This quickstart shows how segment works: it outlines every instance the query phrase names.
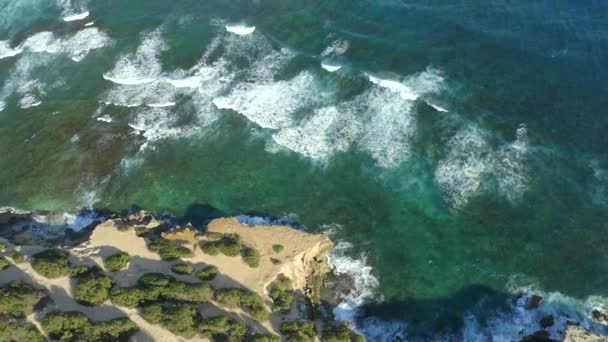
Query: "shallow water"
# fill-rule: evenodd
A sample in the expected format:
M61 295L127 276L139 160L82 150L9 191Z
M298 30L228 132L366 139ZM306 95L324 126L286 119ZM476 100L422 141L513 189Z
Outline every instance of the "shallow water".
M524 286L567 297L568 315L589 310L590 296L606 296L608 260L602 248L608 239L608 168L606 130L608 42L608 6L600 1L565 2L492 1L481 4L470 1L330 1L289 2L281 1L153 1L105 2L30 0L0 2L0 84L0 206L67 211L90 207L123 210L138 206L202 223L207 217L224 214L297 215L299 222L312 230L330 231L335 239L352 244L341 261L369 264L373 281L363 282L359 304L372 298L382 301L362 311L363 315L407 322L407 337L472 339L471 331L501 330L483 318L475 330L470 316L487 317L504 313L514 321L501 336L513 339L534 328L519 321L504 296ZM91 13L83 20L63 21L85 12ZM406 325L394 323L395 331Z

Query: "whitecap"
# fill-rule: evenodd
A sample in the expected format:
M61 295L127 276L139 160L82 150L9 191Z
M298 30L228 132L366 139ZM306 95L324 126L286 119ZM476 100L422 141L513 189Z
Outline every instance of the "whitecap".
M177 88L197 88L201 84L202 80L200 76L191 76L193 77L189 77L181 79L173 79L167 78L166 81L167 82L173 86Z
M108 115L104 115L99 117L98 116L97 120L100 121L108 123L111 123L112 122L112 118Z
M234 25L225 25L226 30L229 32L239 35L247 35L251 34L255 31L256 27L254 26Z
M63 21L67 22L76 21L82 20L88 17L90 13L88 12L90 11L85 11L85 12L77 14L70 15L63 18Z
M150 103L146 104L148 107L157 108L171 107L176 105L176 102L164 102L160 103Z
M351 144L357 137L361 128L350 110L344 106L339 107L333 106L320 108L296 126L282 129L273 135L274 141L279 144L303 155L314 159L325 158L332 155L337 152L343 152L347 150Z
M331 73L332 73L341 69L342 67L343 66L339 65L327 63L322 62L321 65L322 68L327 71Z
M0 59L2 59L16 56L23 52L23 49L18 47L14 49L10 47L10 43L7 41L0 41Z
M88 27L94 25L94 22L88 22L83 25L86 27Z

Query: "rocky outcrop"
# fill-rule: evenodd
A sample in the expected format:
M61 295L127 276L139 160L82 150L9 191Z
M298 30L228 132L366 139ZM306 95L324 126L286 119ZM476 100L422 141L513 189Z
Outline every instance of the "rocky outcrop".
M563 342L608 342L608 337L604 336L597 335L588 331L580 326L574 325L570 325L566 330Z

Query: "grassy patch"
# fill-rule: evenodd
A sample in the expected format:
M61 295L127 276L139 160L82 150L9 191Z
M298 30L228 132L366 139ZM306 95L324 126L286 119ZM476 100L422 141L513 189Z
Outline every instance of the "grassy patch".
M261 321L269 319L269 313L266 308L261 297L254 293L240 289L234 288L230 289L219 289L215 291L214 295L217 302L229 308L239 307L249 312L250 316L256 320Z
M197 309L190 305L182 304L170 307L159 304L152 304L152 305L142 308L141 313L142 317L149 322L154 324L158 324L175 334L181 336L188 338L194 337L197 333L201 318L200 314Z
M181 274L192 274L194 270L193 266L191 264L185 263L181 263L172 266L171 269L174 273Z
M294 294L292 290L292 286L290 278L283 277L273 283L271 287L269 296L273 301L273 310L276 311L285 312L289 311L293 302L294 298Z
M104 261L104 266L107 271L112 272L116 272L126 268L129 262L130 258L129 254L125 252L121 252L107 257Z
M158 253L162 260L166 260L167 261L182 258L192 257L194 255L192 250L186 247L184 247L175 242L162 239L150 243L148 247L151 251Z
M195 276L201 280L206 281L211 281L217 276L218 272L219 272L217 267L212 265L210 265L195 273Z
M35 305L39 303L43 296L43 295L29 284L22 281L13 281L0 288L0 315L7 315L16 318L24 317L32 313L34 310Z
M34 325L28 322L22 321L18 321L0 320L0 341L5 341L10 342L14 341L21 342L19 341L30 342L44 342L44 338L42 335Z
M272 248L274 252L278 254L282 252L284 250L284 246L279 244L274 244L273 246L272 244Z
M122 318L99 322L93 322L84 313L72 311L73 312L53 312L48 314L42 321L42 328L52 339L64 341L127 341L138 329L137 325L127 318Z
M206 241L201 243L201 250L205 253L211 255L217 255L220 253L232 257L240 255L242 247L241 243L240 238L237 234L225 234L220 238L216 240L212 241Z
M202 321L199 327L199 332L201 336L209 338L212 341L241 341L244 336L247 332L247 326L227 316L218 316Z
M76 301L86 305L94 306L103 304L109 297L110 290L115 282L108 276L95 272L89 272L79 278L75 287L73 296Z
M33 269L39 274L49 279L57 278L69 275L69 270L70 266L67 252L57 249L51 249L32 255L33 260L32 265Z

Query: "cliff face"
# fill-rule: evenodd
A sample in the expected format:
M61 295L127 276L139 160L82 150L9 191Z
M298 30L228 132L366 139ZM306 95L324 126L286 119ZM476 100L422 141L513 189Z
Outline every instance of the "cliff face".
M604 336L600 336L592 333L579 326L571 325L567 329L564 338L564 342L608 342L608 337Z

